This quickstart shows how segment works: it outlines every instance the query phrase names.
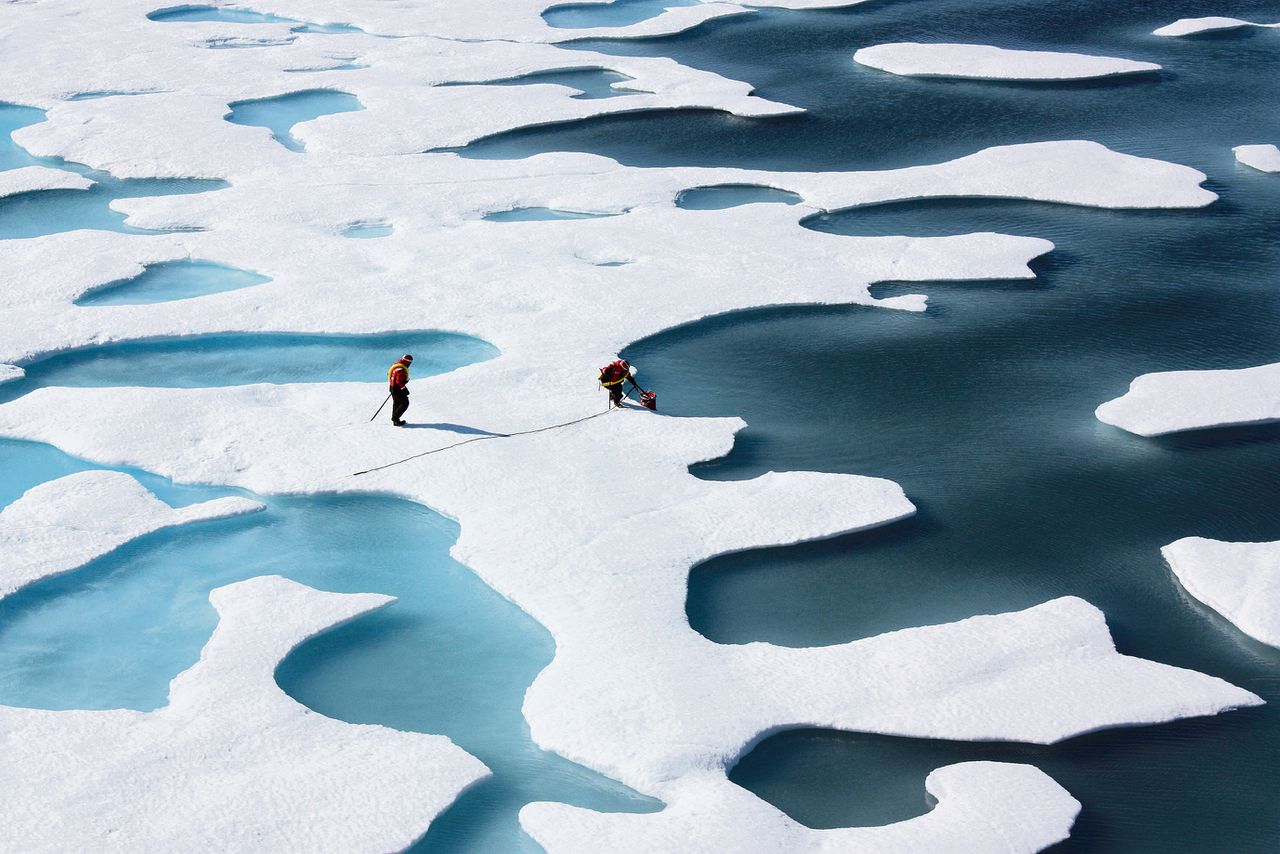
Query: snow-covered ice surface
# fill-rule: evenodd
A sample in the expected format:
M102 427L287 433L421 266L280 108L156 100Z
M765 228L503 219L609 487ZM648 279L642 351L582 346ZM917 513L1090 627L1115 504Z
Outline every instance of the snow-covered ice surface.
M1183 18L1153 30L1153 35L1165 37L1180 37L1212 32L1236 29L1248 27L1269 28L1275 28L1280 27L1280 23L1264 23L1254 22L1238 18L1221 16L1209 16L1194 18Z
M1181 584L1192 596L1219 613L1246 634L1271 646L1280 647L1280 542L1226 542L1198 537L1188 537L1165 546L1161 552Z
M600 814L561 804L531 804L522 810L521 821L550 854L597 850L635 854L662 854L673 851L900 852L1038 851L1066 838L1079 810L1079 803L1046 775L1031 766L993 762L968 762L937 769L928 776L924 788L938 803L926 816L882 827L811 830L718 776L707 781L706 789L657 813L644 815Z
M1260 171L1272 173L1280 172L1280 149L1274 144L1253 144L1237 146L1233 148L1236 160L1240 163Z
M854 60L863 65L903 76L940 77L1031 81L1078 80L1157 71L1162 67L1154 63L1113 57L1050 51L1015 50L979 44L919 43L886 43L863 48L854 53Z
M1095 414L1099 420L1142 436L1153 436L1182 431L1238 425L1267 423L1280 420L1280 363L1235 370L1178 371L1147 374L1137 377L1126 394L1098 406Z
M797 471L732 482L701 481L688 466L728 453L741 420L664 418L636 409L602 413L593 367L634 340L708 316L764 305L855 303L921 311L924 296L872 297L873 282L1032 278L1029 262L1054 248L1047 240L983 232L945 237L840 237L799 227L807 213L899 200L956 197L1016 198L1108 208L1195 208L1215 201L1199 171L1074 140L994 147L944 163L873 172L811 173L714 168L636 168L584 153L485 162L442 151L501 131L632 110L711 108L753 118L797 111L751 95L751 85L664 60L558 49L551 41L674 32L747 9L717 2L676 7L627 28L554 29L541 16L547 0L422 3L268 1L254 8L283 18L355 25L364 33L299 33L288 23L148 21L155 3L57 0L7 7L0 38L0 99L45 108L48 119L14 134L33 155L65 158L123 177L220 177L232 186L211 193L114 201L133 226L182 231L146 236L83 230L10 243L0 260L6 328L0 359L22 365L60 351L118 341L226 332L354 333L432 328L480 336L502 350L497 358L414 383L413 431L366 423L383 392L380 382L207 388L43 388L0 407L0 434L44 441L91 460L124 462L186 482L230 484L265 493L382 492L418 501L458 520L463 531L452 553L553 633L557 657L527 691L524 710L537 743L666 801L667 811L641 819L534 805L523 825L551 850L576 850L596 833L646 851L687 834L747 835L785 849L904 845L959 838L998 850L1033 850L1063 837L1076 802L1039 770L988 763L947 767L929 779L940 806L925 819L842 835L804 829L727 783L723 771L767 732L807 724L922 737L1053 742L1092 730L1207 715L1261 701L1215 677L1117 654L1100 610L1069 596L1024 610L816 648L714 644L689 628L683 608L689 567L719 554L822 538L889 523L915 512L898 485L879 478ZM152 713L3 711L0 724L21 747L0 760L10 804L0 829L37 847L181 848L208 812L228 819L208 832L218 846L382 850L406 846L483 768L443 738L341 724L307 712L279 691L270 677L279 659L303 639L386 603L385 597L328 595L276 578L260 578L214 591L222 620L199 665L174 680L170 706ZM171 303L78 308L77 297L157 263L201 258L270 276L264 285ZM305 152L286 151L265 129L226 122L228 104L323 88L352 93L365 108L294 125ZM569 68L605 68L626 76L637 94L585 101L570 86L456 86ZM766 186L797 193L805 203L682 211L674 202L683 189L722 184ZM584 418L557 432L486 441L396 464L457 441L454 425L506 434ZM589 219L492 223L485 213L531 207L620 214ZM348 241L342 229L369 220L394 226L382 240ZM629 295L627 312L601 313L597 295L614 288ZM88 91L151 92L80 100L67 96ZM851 4L790 0L787 9ZM230 38L262 45L225 51ZM619 268L583 259L631 259ZM168 778L143 771L169 761ZM47 416L74 407L75 420Z
M227 497L175 509L159 500L129 474L90 470L36 486L0 512L0 551L5 557L0 569L0 599L38 580L75 569L133 539L161 529L203 520L218 519L262 510L262 504L245 498Z
M93 181L77 173L40 166L27 166L0 172L0 198L28 192L44 190L80 190L87 189L93 185Z
M21 379L25 376L25 371L21 368L17 366L8 364L0 364L0 385L11 382L15 382Z
M284 694L274 682L274 669L287 653L307 638L393 602L389 596L326 594L277 576L265 576L216 589L209 596L221 619L198 663L172 681L168 706L155 711L49 711L0 706L0 726L6 745L0 768L8 808L0 813L0 838L24 851L166 851L214 848L225 851L302 850L316 851L399 850L411 844L460 791L487 775L483 765L443 737L342 723L313 713Z

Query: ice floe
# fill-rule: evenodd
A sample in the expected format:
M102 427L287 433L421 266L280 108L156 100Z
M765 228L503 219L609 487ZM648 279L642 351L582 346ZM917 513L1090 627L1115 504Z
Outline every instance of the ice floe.
M0 727L7 748L0 755L0 784L6 793L7 808L0 812L0 835L25 851L167 851L205 849L225 851L301 850L327 852L402 850L424 834L431 820L462 791L487 775L485 766L443 737L335 721L306 709L283 693L273 680L276 667L288 652L308 638L391 603L393 598L374 594L343 595L318 591L277 576L264 576L213 590L210 596L220 620L198 663L172 680L168 705L155 711L51 711L0 706Z
M389 329L386 299L401 307L402 316L428 319L433 327L476 334L529 365L547 365L548 357L524 325L544 298L498 275L503 259L526 258L520 280L546 282L557 308L539 327L556 326L579 354L561 365L615 351L635 339L718 312L783 303L875 302L866 287L877 280L1027 278L1027 262L1053 248L1049 241L989 233L932 238L831 236L799 227L814 208L835 209L906 199L966 196L1016 198L1105 207L1188 207L1208 204L1217 197L1200 186L1204 174L1187 167L1118 153L1094 143L1073 141L997 147L939 164L873 172L793 173L720 168L638 169L586 154L549 154L518 161L474 161L448 155L342 160L342 165L295 167L287 163L244 175L241 183L205 194L117 200L135 227L199 229L185 233L139 237L77 231L7 246L0 267L9 287L0 297L13 331L0 344L0 360L21 364L39 353L117 340L215 332L371 332ZM254 271L273 280L250 289L211 295L180 303L78 309L73 302L105 283L137 277L144 267L193 257ZM749 205L714 211L681 210L674 202L687 187L752 183L798 194L807 205ZM601 271L582 265L580 257L634 257L619 285L642 295L635 311L603 325L594 306ZM485 213L520 208L630 213L571 222L484 222ZM396 235L383 241L347 241L338 232L353 221L396 222ZM297 159L265 136L259 149L265 158ZM905 296L879 303L900 308L924 308L921 296ZM436 283L467 283L423 289L416 286L426 268ZM694 269L703 284L692 290L685 283Z
M813 211L934 197L1016 198L1113 208L1201 207L1215 200L1199 171L1075 140L995 147L940 164L838 174L714 168L636 168L584 153L482 161L439 151L503 131L638 110L709 108L751 119L798 111L751 94L751 85L661 59L558 49L552 41L666 33L750 9L721 2L674 7L628 27L569 29L546 24L547 0L472 0L419 4L348 0L262 0L255 11L295 21L344 22L365 32L307 33L288 23L147 20L157 3L53 0L9 8L0 29L0 98L46 108L47 120L15 132L19 145L126 177L207 177L231 184L213 193L115 200L132 227L184 231L149 236L80 230L7 243L0 259L6 329L0 361L22 365L61 351L123 341L232 333L348 334L435 329L479 336L501 350L497 358L413 382L412 430L367 422L385 392L381 380L223 388L41 388L0 407L0 435L43 440L90 459L135 465L184 481L239 485L264 493L372 492L398 495L433 507L462 525L452 553L556 636L556 658L528 690L523 708L537 743L667 801L650 839L696 815L728 835L762 822L784 848L962 839L1026 850L1062 838L1077 805L1036 770L980 763L940 769L928 783L941 805L925 818L851 837L801 829L727 782L723 770L769 731L802 724L941 738L1053 741L1091 730L1211 714L1258 700L1217 678L1117 654L1099 611L1078 599L816 649L717 645L690 629L683 610L689 567L718 554L821 538L892 522L915 511L898 485L876 478L808 472L770 473L748 481L704 482L688 466L729 452L740 419L671 419L634 408L605 413L593 368L634 340L702 318L757 306L852 303L921 311L924 296L871 297L873 282L1032 278L1029 262L1054 248L1039 238L983 233L928 238L831 236L800 227ZM301 639L387 602L383 596L333 597L278 579L257 579L214 592L223 619L200 664L176 679L170 705L153 713L0 711L0 724L23 749L0 760L0 781L10 798L0 831L43 848L189 848L194 827L219 848L401 849L483 768L444 739L331 722L292 703L270 680L276 661ZM77 298L153 265L196 258L259 273L272 281L175 303L78 307ZM286 151L266 129L227 122L230 104L340 87L366 108L294 124L301 152ZM534 72L602 69L629 77L630 95L588 101L566 85L483 86ZM688 188L745 184L795 194L803 203L684 211L675 201ZM533 208L618 214L584 219L493 222L486 213ZM576 811L564 831L616 839L614 820ZM556 846L559 812L529 807L525 827ZM341 232L355 223L395 223L385 240L347 240ZM478 433L513 433L573 422L565 428L441 449ZM68 102L67 92L125 91L150 93ZM600 311L600 293L626 293L627 311ZM824 0L753 3L796 9L852 5ZM106 822L130 832L103 842Z
M91 458L109 449L141 466L183 479L235 483L271 492L366 490L395 493L427 504L460 521L463 532L452 553L547 627L557 639L557 656L526 694L525 712L537 743L668 801L696 796L697 786L685 778L730 764L764 734L786 726L811 725L924 737L1051 742L1103 727L1156 722L1254 704L1257 697L1213 677L1117 654L1099 610L1078 599L1059 599L1026 611L898 632L827 648L789 649L760 644L716 645L690 629L683 613L688 567L725 552L809 540L894 521L914 511L896 484L872 478L805 472L773 473L748 481L707 482L690 475L688 465L726 453L741 422L731 419L670 419L622 409L558 431L473 443L354 479L348 475L354 460L381 465L457 442L451 423L507 433L530 420L489 395L465 394L463 387L517 388L532 375L527 365L482 377L500 358L422 382L415 393L428 399L431 423L408 432L365 424L379 387L362 384L255 386L225 389L41 389L0 408L0 432L48 441ZM100 428L31 418L73 398ZM544 374L526 393L557 388ZM185 412L181 426L166 425L164 412ZM579 417L598 393L591 387L577 409ZM626 454L599 454L599 448L627 448Z
M1202 33L1251 27L1266 28L1275 28L1280 27L1280 23L1258 23L1233 17L1215 16L1192 18L1183 18L1154 30L1153 35L1165 37L1181 37Z
M1051 51L1014 50L979 44L929 43L888 43L863 48L854 53L854 60L861 64L899 75L911 76L1033 81L1079 80L1158 71L1162 67L1154 63L1113 57Z
M0 172L0 198L28 192L47 190L85 190L93 186L94 181L74 172L41 166L27 166Z
M1223 616L1246 634L1271 646L1280 647L1280 542L1226 542L1198 537L1188 537L1165 546L1161 551L1181 584L1192 596Z
M35 486L0 513L0 552L5 557L0 567L0 599L40 579L71 571L133 539L161 529L202 520L219 519L262 510L263 504L246 498L226 497L175 509L165 504L128 474L105 471L87 471Z
M1125 395L1099 405L1095 413L1099 420L1139 435L1149 436L1214 427L1265 423L1280 420L1280 363L1235 370L1177 371L1145 374L1135 379Z
M15 365L5 364L0 364L0 385L11 382L15 382L21 379L25 376L25 370Z
M940 768L929 774L923 786L937 804L924 816L886 826L819 830L807 828L758 798L720 777L708 777L706 790L678 800L660 812L642 815L606 814L562 804L534 803L521 810L521 825L551 854L571 854L589 849L631 854L661 854L681 850L708 852L774 851L783 852L888 852L1035 852L1066 838L1081 805L1045 774L1032 766L992 762L966 762Z
M1254 144L1237 146L1233 148L1236 159L1239 163L1264 172L1275 173L1280 171L1280 149L1274 144Z

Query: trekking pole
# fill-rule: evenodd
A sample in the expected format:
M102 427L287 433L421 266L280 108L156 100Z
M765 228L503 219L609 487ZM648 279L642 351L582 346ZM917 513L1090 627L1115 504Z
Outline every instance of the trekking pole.
M386 402L390 400L391 394L389 393L387 397L378 408L374 414L369 420L371 423L376 418L381 411L383 407L385 407Z

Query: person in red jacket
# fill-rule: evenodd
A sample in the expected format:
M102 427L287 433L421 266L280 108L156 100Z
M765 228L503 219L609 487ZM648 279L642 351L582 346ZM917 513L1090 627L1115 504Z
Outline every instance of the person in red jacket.
M598 380L603 387L608 391L610 404L621 408L623 399L624 383L629 381L633 387L642 392L632 377L630 364L625 360L617 360L600 369Z
M389 391L393 401L391 413L392 423L396 426L403 426L407 423L401 418L409 406L409 367L414 359L411 355L406 354L391 366L388 372Z

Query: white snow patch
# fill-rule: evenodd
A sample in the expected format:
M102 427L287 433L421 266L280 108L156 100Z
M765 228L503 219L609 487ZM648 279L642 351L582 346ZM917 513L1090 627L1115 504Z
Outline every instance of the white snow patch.
M1154 30L1153 35L1165 37L1179 37L1208 32L1236 29L1245 27L1274 28L1280 27L1280 23L1259 23L1232 17L1216 16L1193 18L1183 18Z
M0 198L41 190L84 190L93 186L95 182L75 172L35 165L0 171Z
M806 854L932 852L1037 852L1067 837L1081 805L1043 772L1031 766L992 762L966 762L940 768L927 775L924 786L937 803L926 815L885 826L816 830L803 826L764 801L715 773L696 775L681 783L681 797L660 812L649 814L602 813L558 803L532 803L520 812L521 826L551 854L575 854L589 849L623 854L667 854L674 851L725 852L770 851Z
M1142 375L1133 381L1128 392L1097 407L1095 415L1100 420L1139 435L1153 436L1182 431L1225 426L1267 423L1280 420L1280 362L1246 369L1160 372Z
M321 592L277 576L263 576L216 589L209 596L221 618L198 663L171 681L169 705L155 711L49 711L0 706L0 730L6 738L0 757L0 786L6 793L7 808L0 812L0 836L31 852L212 850L238 852L301 850L323 852L404 850L426 831L431 820L468 787L488 775L485 766L443 737L340 722L319 715L290 699L275 683L274 670L288 652L310 637L395 601L390 597L372 594L345 595Z
M1280 542L1226 542L1198 537L1187 537L1164 547L1162 553L1181 584L1192 596L1219 613L1243 632L1264 643L1280 648Z
M1280 172L1280 149L1274 144L1254 144L1237 146L1233 148L1236 159L1239 163L1264 172L1273 173Z
M25 372L22 368L15 365L7 364L0 364L0 385L20 380L25 377Z
M0 553L5 557L0 567L0 600L35 581L74 570L138 537L167 527L255 512L264 508L261 503L244 498L227 497L179 508L167 506L128 474L108 471L85 471L35 486L0 512Z
M1016 50L978 44L932 43L888 43L863 48L854 53L854 60L861 64L899 75L912 76L1034 81L1090 79L1160 70L1161 66L1154 63L1112 57L1063 52Z

